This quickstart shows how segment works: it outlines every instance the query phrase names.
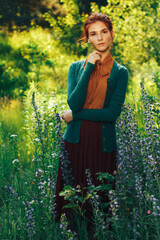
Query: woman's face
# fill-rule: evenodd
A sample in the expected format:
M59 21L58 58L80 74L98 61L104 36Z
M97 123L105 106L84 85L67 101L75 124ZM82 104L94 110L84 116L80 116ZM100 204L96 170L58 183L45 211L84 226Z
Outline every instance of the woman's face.
M96 22L91 24L88 29L88 35L90 42L92 42L95 47L97 51L103 52L107 50L109 46L114 35L114 32L109 30L105 24L101 21L96 21Z

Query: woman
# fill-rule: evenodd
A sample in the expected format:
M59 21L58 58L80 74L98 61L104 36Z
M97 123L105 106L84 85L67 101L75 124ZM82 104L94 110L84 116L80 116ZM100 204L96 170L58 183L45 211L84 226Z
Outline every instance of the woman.
M128 70L114 60L110 52L112 45L114 34L112 27L112 23L110 19L107 15L100 13L94 13L89 16L84 25L84 32L86 40L94 46L95 50L85 60L77 61L71 64L68 75L68 96L67 100L70 110L65 111L62 116L62 117L67 124L67 126L64 136L65 149L66 148L71 165L74 179L75 186L79 185L83 187L87 186L86 175L86 169L89 169L91 174L92 180L95 185L98 185L99 183L96 177L96 172L107 172L112 175L116 169L116 161L117 147L115 127L115 122L121 111L122 104L124 103L128 79ZM58 195L63 188L63 181L61 171L61 162L60 164L57 182L56 197L56 203L57 219L60 220L60 218L64 204L64 199Z

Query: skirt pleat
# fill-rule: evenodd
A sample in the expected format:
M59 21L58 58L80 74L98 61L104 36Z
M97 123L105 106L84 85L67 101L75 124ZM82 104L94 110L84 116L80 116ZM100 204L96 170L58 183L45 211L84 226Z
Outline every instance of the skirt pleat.
M80 185L82 188L87 186L86 169L89 169L90 171L93 184L96 186L100 184L100 182L97 178L96 172L109 172L107 173L112 174L117 170L116 165L116 161L117 151L112 152L108 153L102 152L101 122L96 122L84 120L81 120L80 140L79 143L70 143L64 140L65 147L68 153L68 157L71 165L74 182L74 186ZM65 212L62 208L66 203L63 197L59 197L59 192L63 190L64 184L62 175L61 162L61 158L60 161L57 180L56 191L56 200L55 198L57 220L59 221L62 213ZM114 182L111 187L114 188Z

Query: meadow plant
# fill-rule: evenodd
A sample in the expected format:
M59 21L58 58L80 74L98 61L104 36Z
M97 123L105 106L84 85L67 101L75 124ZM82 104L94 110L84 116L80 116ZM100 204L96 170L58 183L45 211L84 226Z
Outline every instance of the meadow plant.
M65 148L64 142L62 136L62 121L58 113L55 114L55 119L57 124L56 125L56 135L57 141L56 150L59 151L60 162L62 170L62 174L64 181L65 185L68 185L73 186L73 179L72 170L70 164L70 162L68 158L68 154Z
M55 105L51 115L51 113L46 113L45 108L40 113L40 110L36 104L35 99L35 95L33 92L32 97L32 104L34 109L37 126L35 130L36 132L35 144L37 144L36 153L34 160L35 166L35 174L34 183L37 189L36 190L35 202L41 210L40 217L41 215L40 221L44 221L42 232L48 228L46 217L46 215L48 219L51 226L52 224L52 238L58 239L69 239L68 238L72 239L74 234L67 227L68 223L67 220L59 225L55 223L55 205L54 201L55 197L56 182L57 176L57 162L54 160L57 158L59 159L62 167L62 171L64 179L65 185L73 185L71 170L69 167L69 163L62 136L62 122ZM67 229L67 231L62 231L61 225L63 225L63 229ZM58 236L59 233L62 236L59 238ZM51 132L55 132L52 136ZM55 147L51 150L51 146ZM38 223L38 219L36 218L36 219Z
M25 216L26 225L27 237L30 239L34 238L34 237L36 233L35 229L36 225L35 227L35 222L33 214L34 210L32 206L32 203L34 202L23 201L23 202L25 209L25 214L26 218Z
M159 126L158 121L154 115L153 117L153 104L151 104L150 99L142 83L141 84L141 92L144 117L144 127L143 131L138 128L138 123L136 119L134 119L134 114L129 104L123 106L123 110L117 124L119 149L117 165L118 169L116 176L116 189L109 192L113 207L114 206L118 205L117 211L117 221L114 221L114 231L116 231L117 239L159 239L160 220L158 211L160 202L158 199L160 199L159 176L160 167L159 162L160 157L159 148L160 150L159 141ZM121 230L128 226L125 233ZM153 204L152 195L156 200ZM153 211L153 206L155 206L154 208L157 212Z
M45 109L43 113L40 113L38 107L35 102L35 93L33 93L32 96L32 104L34 109L37 126L36 128L37 136L35 139L35 144L37 145L35 159L34 157L33 161L35 165L35 183L38 189L39 195L38 193L38 198L39 204L43 204L43 208L46 207L51 214L53 219L54 215L54 204L55 190L57 174L56 168L57 168L55 160L55 156L57 159L57 155L55 149L48 149L48 144L50 144L51 139L49 139L50 135L50 131L52 131L52 125L48 124L53 120L52 116L50 120L45 114ZM53 144L50 145L53 146Z
M55 128L56 122L54 117L57 109L55 104L54 97L41 95L40 93L36 92L38 98L35 101L35 94L32 95L32 104L26 103L24 113L24 125L22 130L25 135L13 134L8 138L9 141L2 147L0 171L2 178L0 186L0 208L1 206L0 222L1 228L0 233L1 239L50 239L67 239L66 234L60 234L61 230L55 220L55 207L54 203L58 165L59 156L55 147L57 144L55 136ZM25 160L22 157L22 146L25 148L26 152ZM31 103L31 91L26 98L26 102L30 99L28 103Z
M68 240L85 239L99 239L104 240L108 239L125 240L155 240L160 239L160 139L159 131L160 127L160 119L158 114L160 104L158 99L151 98L145 89L143 84L141 84L141 98L143 114L143 128L139 126L135 111L130 104L123 106L122 112L116 123L117 131L118 150L117 159L117 172L113 178L106 173L99 173L98 178L102 183L94 187L88 170L87 175L88 188L82 189L78 186L73 186L72 172L65 149L63 138L63 124L60 117L61 111L64 111L64 107L56 104L53 96L45 96L37 92L32 95L32 109L30 104L31 100L31 92L27 95L24 115L25 119L25 124L23 128L24 134L14 133L10 134L5 144L2 142L0 155L1 159L0 171L1 175L0 196L0 235L1 239L52 239L59 240L64 239ZM64 215L60 224L56 224L55 219L55 191L59 159L62 168L65 185L64 191L61 194L70 202L64 207L69 207L76 210L75 219L76 217L77 232L74 231L74 226L69 227L67 219ZM84 206L87 201L91 204L93 211L93 218L87 218ZM103 191L109 198L109 202L102 203L99 191ZM111 183L115 178L115 189L111 189L111 184L105 184L104 179L108 179ZM93 227L89 236L87 225L89 221ZM24 146L25 151L22 155L22 146ZM104 212L106 208L110 209L108 213ZM88 191L84 197L83 190Z
M89 201L91 205L92 209L93 216L92 223L93 221L94 235L95 239L112 239L110 238L114 236L112 235L111 237L110 227L109 214L105 214L102 207L101 197L98 195L99 191L105 191L106 195L107 193L108 188L109 189L111 185L109 184L107 185L103 184L103 179L106 178L109 180L109 178L111 178L110 180L113 181L114 177L106 173L107 176L104 174L99 173L99 175L98 179L102 181L102 184L96 187L93 183L91 177L91 175L89 169L87 169L86 172L88 187L87 186L87 191L89 195ZM109 203L105 203L105 207L104 208L108 207Z
M123 105L122 113L117 122L117 138L119 147L117 157L117 172L115 176L115 190L111 189L103 183L96 187L92 183L89 172L87 172L88 180L89 199L93 209L93 219L95 231L94 235L96 239L109 239L109 235L113 239L121 240L124 239L128 240L155 239L160 239L160 186L159 182L160 178L160 148L159 144L160 140L159 129L159 119L153 110L155 109L153 102L147 93L142 82L141 85L141 97L144 120L144 128L140 129L133 110L130 104L127 105ZM110 202L109 203L110 214L105 214L98 193L99 190L104 190L109 197ZM76 193L75 193L72 200L72 204L76 198ZM159 103L155 102L157 108ZM108 227L110 223L111 228Z

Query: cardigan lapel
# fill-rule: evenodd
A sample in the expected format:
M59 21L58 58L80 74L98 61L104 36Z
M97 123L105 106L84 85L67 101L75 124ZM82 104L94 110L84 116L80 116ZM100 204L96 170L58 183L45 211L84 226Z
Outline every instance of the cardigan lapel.
M109 87L109 90L112 90L114 87L116 83L117 79L117 62L114 60L113 66L111 72L110 76L111 77L107 78L107 87Z

